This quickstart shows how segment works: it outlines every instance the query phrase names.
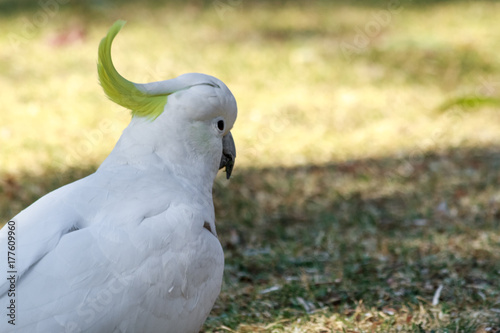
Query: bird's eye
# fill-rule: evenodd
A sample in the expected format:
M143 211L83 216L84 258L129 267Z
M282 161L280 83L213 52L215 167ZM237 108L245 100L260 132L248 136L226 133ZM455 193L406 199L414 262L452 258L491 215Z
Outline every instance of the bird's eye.
M224 122L223 120L219 120L217 123L217 126L220 131L224 131Z

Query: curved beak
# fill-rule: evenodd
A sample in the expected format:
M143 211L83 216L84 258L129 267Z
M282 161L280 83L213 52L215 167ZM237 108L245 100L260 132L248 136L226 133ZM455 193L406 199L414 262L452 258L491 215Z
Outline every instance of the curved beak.
M236 155L236 150L234 141L231 132L227 133L222 139L223 146L222 155L220 163L219 170L225 167L226 175L227 179L229 179L233 169L235 161Z

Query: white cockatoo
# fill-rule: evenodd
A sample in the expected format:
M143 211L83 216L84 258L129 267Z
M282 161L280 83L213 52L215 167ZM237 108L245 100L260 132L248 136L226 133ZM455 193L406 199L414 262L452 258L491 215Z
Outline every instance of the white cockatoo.
M103 90L112 101L131 110L132 119L113 150L94 174L49 193L21 212L0 230L0 262L5 276L0 281L0 332L175 332L198 332L209 313L220 291L224 262L223 252L216 233L212 189L218 169L225 167L228 179L235 160L235 147L230 131L237 117L236 100L224 83L214 77L198 73L185 74L171 80L142 84L132 83L118 74L111 60L111 43L126 22L117 20L99 46L98 73Z

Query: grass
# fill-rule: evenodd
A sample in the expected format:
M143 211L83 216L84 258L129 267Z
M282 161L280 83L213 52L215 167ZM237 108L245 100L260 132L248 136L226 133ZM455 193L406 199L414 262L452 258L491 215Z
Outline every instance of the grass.
M91 2L62 4L45 22L35 20L44 12L40 5L21 7L22 1L1 3L0 38L0 90L2 94L0 133L0 218L5 221L48 191L93 172L111 149L129 120L129 113L107 101L97 83L96 58L98 43L114 20L120 18L128 21L112 47L116 66L125 77L136 82L151 82L194 71L215 75L227 83L237 98L240 113L233 133L239 154L233 180L216 179L215 193L218 233L225 251L226 265L223 290L203 330L212 332L500 332L500 177L500 119L497 103L453 103L457 101L496 101L500 96L500 32L497 15L499 3L486 1L398 2L337 2L316 1L303 5L298 2L226 1L180 3Z
M215 332L221 323L236 329L238 323L246 323L239 332L271 332L275 325L282 325L285 332L375 331L379 332L398 331L480 332L488 327L498 329L499 279L500 271L498 248L500 244L498 212L495 196L499 185L495 171L500 161L498 150L458 150L425 154L410 173L400 174L407 164L408 160L395 158L367 159L317 166L252 170L234 179L238 189L233 199L225 198L217 186L219 212L245 204L245 208L227 219L243 223L218 226L226 249L226 274L225 287L209 325ZM432 306L433 298L439 285L443 286L438 305Z

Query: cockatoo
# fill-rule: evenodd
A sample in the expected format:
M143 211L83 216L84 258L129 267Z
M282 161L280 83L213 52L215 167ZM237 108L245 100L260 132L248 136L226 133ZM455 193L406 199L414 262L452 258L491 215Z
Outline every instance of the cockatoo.
M198 332L208 315L220 291L224 264L222 247L217 237L212 192L213 183L218 170L225 167L228 179L234 166L235 148L230 131L237 117L236 100L225 84L212 76L194 73L185 74L171 80L142 84L133 83L123 78L116 70L111 59L111 43L126 22L117 20L99 46L98 72L101 85L109 98L116 103L132 111L132 118L113 150L94 174L49 193L21 212L0 230L0 260L5 277L0 280L0 332L175 332Z

